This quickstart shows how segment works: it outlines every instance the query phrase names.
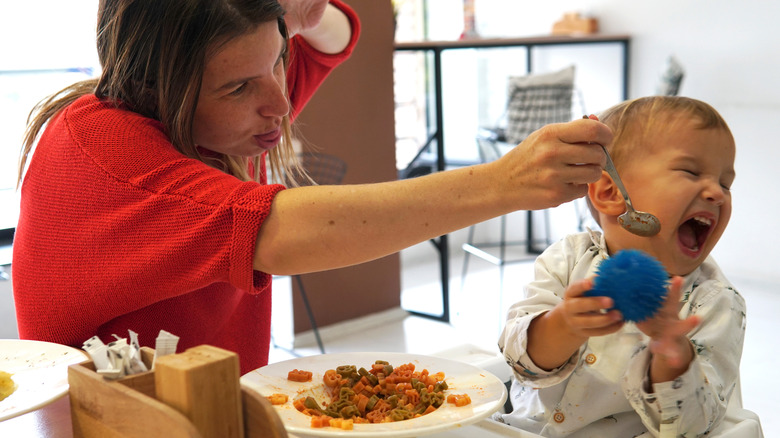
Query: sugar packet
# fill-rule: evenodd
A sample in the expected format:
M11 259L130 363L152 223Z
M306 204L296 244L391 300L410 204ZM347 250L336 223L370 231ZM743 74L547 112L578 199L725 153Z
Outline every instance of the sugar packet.
M154 360L156 363L156 359L163 356L176 353L176 350L179 339L179 337L168 332L164 330L160 330L155 345L155 353ZM154 362L152 368L154 370Z
M83 348L92 358L97 373L110 380L118 379L123 377L148 371L150 370L142 360L140 343L136 332L129 330L129 340L114 334L115 340L105 345L96 335L84 342ZM156 340L155 351L155 358L169 354L175 354L179 338L171 333L161 330Z

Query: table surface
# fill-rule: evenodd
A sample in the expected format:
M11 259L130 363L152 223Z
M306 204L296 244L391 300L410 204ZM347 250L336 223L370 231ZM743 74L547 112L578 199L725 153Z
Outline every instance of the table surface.
M593 43L628 42L632 37L627 34L596 34L580 35L549 35L529 37L509 38L479 38L471 39L439 41L435 40L421 41L397 42L394 46L396 50L423 50L446 49L469 48L485 48L494 47L517 46L560 45L570 44Z
M73 438L71 418L70 401L67 394L48 405L37 410L0 422L0 437L60 438ZM491 421L486 420L476 424L427 436L429 438L499 438L512 436L518 438L535 438L539 435L531 434ZM288 435L292 438L296 436Z
M69 438L73 438L69 397L65 394L64 396L49 404L37 410L0 422L0 437L24 437Z

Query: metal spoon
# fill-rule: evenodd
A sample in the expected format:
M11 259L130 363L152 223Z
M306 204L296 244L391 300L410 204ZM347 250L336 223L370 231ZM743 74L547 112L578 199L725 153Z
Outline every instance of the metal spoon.
M623 228L632 233L641 236L648 237L656 235L660 231L661 227L658 218L649 213L638 211L633 208L631 201L611 158L605 147L601 144L606 156L606 165L605 169L612 178L624 198L626 206L626 212L622 214L618 217L618 221Z

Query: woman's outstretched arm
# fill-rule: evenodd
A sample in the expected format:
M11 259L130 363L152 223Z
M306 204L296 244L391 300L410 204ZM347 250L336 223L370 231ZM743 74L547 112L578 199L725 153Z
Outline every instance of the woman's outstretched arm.
M500 159L490 163L437 173L417 178L375 184L303 187L284 190L275 197L269 214L258 233L253 266L257 270L272 274L285 275L332 269L356 264L382 257L421 242L512 211L549 208L585 195L588 183L598 180L605 160L603 152L597 144L608 144L611 140L611 131L604 125L594 120L578 120L568 123L549 125L539 130Z

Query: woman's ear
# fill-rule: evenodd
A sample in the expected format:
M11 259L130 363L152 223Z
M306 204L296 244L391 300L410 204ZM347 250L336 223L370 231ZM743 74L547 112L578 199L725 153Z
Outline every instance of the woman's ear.
M618 216L626 211L625 200L612 179L605 170L603 171L600 179L593 183L589 184L588 193L589 200L595 209L600 213L609 216Z

